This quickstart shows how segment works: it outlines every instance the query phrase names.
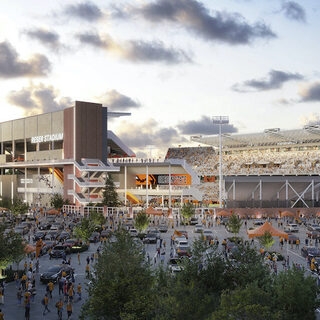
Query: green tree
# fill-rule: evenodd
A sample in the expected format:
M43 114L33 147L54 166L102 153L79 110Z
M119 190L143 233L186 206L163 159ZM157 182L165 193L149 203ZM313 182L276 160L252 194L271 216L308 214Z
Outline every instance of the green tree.
M270 232L266 231L263 236L259 237L258 239L261 246L263 247L267 250L271 248L275 241L272 236Z
M181 210L181 214L185 219L186 220L188 221L191 217L195 215L195 210L194 206L190 203L186 203L188 204L184 204Z
M75 227L73 232L75 237L78 239L81 239L86 242L88 241L91 235L94 230L95 225L93 225L91 220L90 219L85 217L86 218L83 218L80 224Z
M222 293L219 309L212 314L211 320L250 320L281 319L279 313L274 311L272 307L272 296L269 292L259 287L257 283L253 283L244 288L237 288L232 291L226 291Z
M19 198L14 198L11 208L10 208L12 213L15 215L23 214L27 213L29 208L28 204L24 202Z
M281 272L275 279L273 287L274 293L274 308L281 312L282 320L298 320L302 319L307 320L311 320L316 319L315 314L315 310L320 304L317 295L319 291L317 287L316 279L310 276L306 276L304 270L300 270L294 267L285 272Z
M108 207L117 207L121 204L120 203L117 191L116 193L116 188L113 180L111 176L112 175L108 175L105 182L105 186L103 192L103 205L104 205Z
M12 231L4 235L4 227L0 227L0 270L4 270L9 264L15 262L17 263L21 261L24 256L24 246L22 237L18 234Z
M65 203L65 202L61 194L57 193L54 193L51 198L50 202L51 206L52 207L56 209L61 209Z
M98 212L93 209L91 210L90 211L89 218L94 226L99 226L103 225L106 221L105 216L104 218L103 214Z
M236 235L237 234L238 234L243 223L234 213L230 216L227 226L228 226L228 230L232 233Z
M153 305L157 295L153 291L153 284L154 280L151 271L146 263L143 255L138 247L127 233L123 231L116 234L116 241L105 245L98 262L94 265L90 283L88 286L88 300L82 308L82 319L112 319L116 320L153 319Z
M150 220L148 216L145 211L140 211L135 218L134 224L137 230L141 233L145 230L146 230L149 224Z

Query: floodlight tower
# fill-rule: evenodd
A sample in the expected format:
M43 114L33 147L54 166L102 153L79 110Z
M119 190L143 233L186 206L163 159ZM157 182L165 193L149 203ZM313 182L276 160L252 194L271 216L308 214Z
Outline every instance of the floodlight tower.
M213 125L218 125L219 127L219 205L221 209L222 207L222 191L223 193L222 186L223 175L222 168L222 125L226 125L229 124L229 117L227 116L214 116L212 117Z

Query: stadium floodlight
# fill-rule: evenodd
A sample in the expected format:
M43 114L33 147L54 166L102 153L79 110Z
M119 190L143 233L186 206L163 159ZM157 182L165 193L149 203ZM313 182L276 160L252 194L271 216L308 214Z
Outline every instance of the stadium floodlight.
M213 125L218 125L219 127L219 205L221 209L222 207L222 181L223 177L222 166L222 125L226 125L229 124L229 117L227 116L213 116L212 119Z

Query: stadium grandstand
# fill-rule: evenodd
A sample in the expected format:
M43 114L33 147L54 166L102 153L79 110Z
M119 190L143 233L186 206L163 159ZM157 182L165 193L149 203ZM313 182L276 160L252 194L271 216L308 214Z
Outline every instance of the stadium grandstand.
M291 206L312 206L319 201L320 177L320 125L306 126L302 129L290 130L280 130L279 128L267 129L260 133L236 134L222 134L222 141L223 173L225 186L224 199L229 206L257 206L256 200L266 207L284 204ZM173 158L184 159L194 168L203 182L199 187L204 193L204 199L214 201L218 199L218 184L215 182L219 173L219 135L203 136L191 136L192 141L211 146L209 147L169 148L166 155L167 159ZM238 184L242 188L236 188Z

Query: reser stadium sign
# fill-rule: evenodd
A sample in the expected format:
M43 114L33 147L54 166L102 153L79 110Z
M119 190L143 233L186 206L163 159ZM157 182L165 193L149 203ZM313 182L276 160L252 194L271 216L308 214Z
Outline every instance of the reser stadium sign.
M36 143L49 142L63 140L63 133L58 133L54 134L51 134L47 135L37 136L31 137L31 143Z

